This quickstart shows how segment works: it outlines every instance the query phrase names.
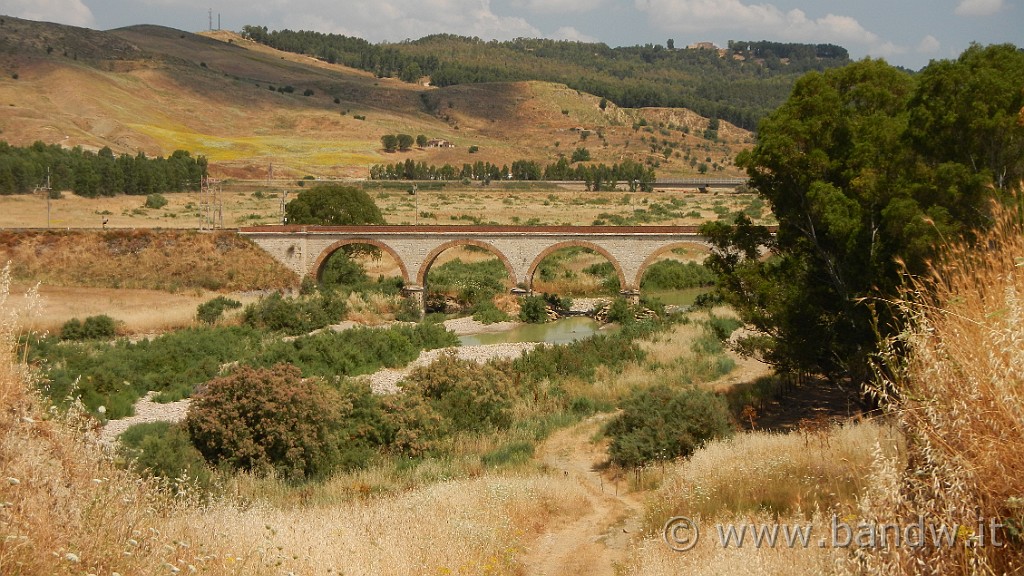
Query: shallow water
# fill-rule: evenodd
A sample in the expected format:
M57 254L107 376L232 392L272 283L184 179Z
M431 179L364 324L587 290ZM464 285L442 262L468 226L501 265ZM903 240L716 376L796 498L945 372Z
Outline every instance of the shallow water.
M460 346L519 342L541 342L555 344L563 344L586 338L598 333L600 324L588 317L565 317L564 318L543 324L523 324L509 330L501 332L465 335L460 337Z

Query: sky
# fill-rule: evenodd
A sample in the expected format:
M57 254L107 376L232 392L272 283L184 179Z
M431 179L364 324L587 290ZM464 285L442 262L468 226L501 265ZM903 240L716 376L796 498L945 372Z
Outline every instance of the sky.
M612 46L673 43L678 48L706 40L724 48L730 40L758 40L838 44L848 49L853 58L876 57L917 71L933 59L955 58L974 41L983 44L1010 42L1024 47L1024 0L776 0L764 2L741 0L183 0L0 0L0 14L106 30L137 24L158 24L196 33L209 28L212 14L213 26L238 31L246 24L266 26L270 29L312 30L360 37L374 42L416 39L436 32L503 40L526 36L605 43Z

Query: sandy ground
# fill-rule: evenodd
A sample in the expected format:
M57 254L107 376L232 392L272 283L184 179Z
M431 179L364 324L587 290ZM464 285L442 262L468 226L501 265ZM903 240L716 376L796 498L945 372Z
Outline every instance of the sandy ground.
M39 306L35 311L24 316L26 327L36 331L58 331L63 323L73 318L83 319L89 316L105 314L120 322L120 332L128 334L160 331L190 325L195 321L197 306L219 294L205 291L184 291L177 293L153 290L69 287L39 285ZM256 296L235 294L226 295L245 304L255 300ZM20 284L12 287L11 294L17 295L26 293L32 286ZM11 300L20 310L25 311L25 302L19 297Z

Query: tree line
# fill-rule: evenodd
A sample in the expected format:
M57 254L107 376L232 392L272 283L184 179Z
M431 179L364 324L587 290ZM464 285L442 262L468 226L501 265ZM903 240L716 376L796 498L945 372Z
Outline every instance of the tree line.
M70 191L83 197L111 196L119 194L144 195L160 192L173 192L198 189L207 173L207 159L203 156L192 157L187 151L177 150L171 156L150 158L140 151L137 155L122 154L116 157L108 146L94 153L78 146L68 149L56 144L48 145L39 141L27 147L17 147L0 140L0 195L31 193L49 183L50 189L56 191Z
M480 161L473 163L464 163L460 169L448 163L441 166L432 165L407 159L403 162L373 165L370 169L370 179L375 180L469 180L487 183L493 180L546 181L580 181L585 183L587 190L599 191L616 189L619 183L625 183L631 191L650 191L656 179L653 169L638 162L628 159L610 166L603 164L572 164L564 157L555 162L544 166L533 160L519 160L499 166L490 162Z
M826 43L821 45L733 41L722 55L716 50L671 49L657 44L612 48L602 43L520 38L508 41L490 41L448 34L434 34L415 41L374 44L359 38L307 31L269 30L264 26L246 25L242 30L244 37L281 50L310 55L326 61L369 71L380 77L391 77L414 83L428 76L432 85L442 87L457 84L538 80L565 84L574 89L597 95L624 107L684 107L707 117L720 118L752 131L762 117L782 104L799 75L812 70L820 71L847 64L850 57L844 48Z

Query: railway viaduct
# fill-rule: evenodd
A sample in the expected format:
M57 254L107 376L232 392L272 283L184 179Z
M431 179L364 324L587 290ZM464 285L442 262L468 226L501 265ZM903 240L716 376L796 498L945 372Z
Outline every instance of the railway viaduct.
M427 226L387 225L334 227L293 225L240 228L239 234L248 238L298 275L318 277L331 254L349 244L365 244L377 247L393 257L401 270L406 292L422 306L427 274L434 261L444 251L457 246L476 246L488 250L501 260L518 291L531 291L534 273L544 258L555 251L567 247L587 247L605 256L617 273L622 294L632 299L638 298L640 281L645 270L664 251L686 244L709 245L694 226L654 226L632 227L610 226Z

